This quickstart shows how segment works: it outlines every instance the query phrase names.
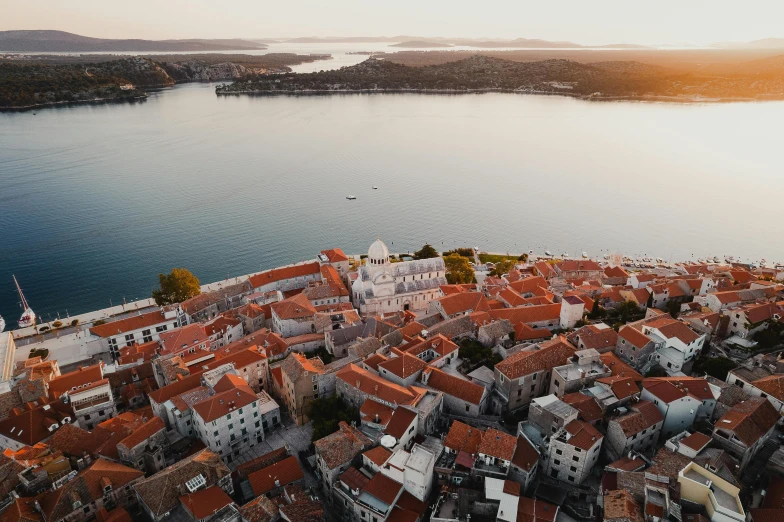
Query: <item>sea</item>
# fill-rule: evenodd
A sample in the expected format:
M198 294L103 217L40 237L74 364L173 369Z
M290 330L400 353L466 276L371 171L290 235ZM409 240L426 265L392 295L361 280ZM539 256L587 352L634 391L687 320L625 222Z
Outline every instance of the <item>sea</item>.
M146 102L73 106L0 114L0 312L12 329L21 311L12 278L15 274L32 308L46 320L148 297L160 274L184 266L205 283L312 258L323 249L340 247L348 253L363 253L378 236L395 252L414 251L427 242L442 250L462 246L497 252L550 252L599 257L613 253L678 261L730 255L741 261L784 261L780 200L783 193L780 122L784 120L784 102L730 103L596 102L567 97L506 94L433 95L419 94L363 94L316 96L216 96L214 84L185 84L152 92ZM312 45L272 48L268 52L331 52L335 59L298 66L302 72L353 64L367 58L350 52L380 50L363 46Z

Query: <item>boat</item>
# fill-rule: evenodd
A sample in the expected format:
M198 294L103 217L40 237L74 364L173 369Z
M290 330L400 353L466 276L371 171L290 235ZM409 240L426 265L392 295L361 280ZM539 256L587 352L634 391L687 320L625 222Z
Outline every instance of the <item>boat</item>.
M586 259L588 258L588 254L586 252L582 252L582 256L585 260Z
M346 199L350 200L354 200L358 198L355 197L357 196L350 195L346 196Z
M6 324L2 316L0 316L0 333L4 331Z
M36 316L34 312L30 307L24 296L22 291L14 275L13 277L20 299L20 302L23 309L24 310L22 315L18 321L18 327L23 328L34 326L36 322Z
M377 190L379 188L377 186L373 186L372 188L373 190Z
M551 257L552 255L551 251L547 250L545 250L545 255Z

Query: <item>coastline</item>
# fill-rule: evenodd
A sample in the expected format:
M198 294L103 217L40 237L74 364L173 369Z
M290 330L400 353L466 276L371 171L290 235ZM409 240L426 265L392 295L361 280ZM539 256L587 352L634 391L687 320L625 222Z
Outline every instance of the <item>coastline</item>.
M628 96L616 95L586 95L562 92L509 89L492 88L472 89L348 89L323 90L308 89L289 91L277 91L243 90L231 91L219 90L216 86L216 95L221 96L241 95L258 96L326 96L336 94L342 95L361 94L408 94L453 95L499 93L526 95L537 95L560 96L589 101L629 101L662 102L688 104L711 103L730 103L776 101L784 101L784 94L759 98L709 98L697 96L683 97L659 95Z

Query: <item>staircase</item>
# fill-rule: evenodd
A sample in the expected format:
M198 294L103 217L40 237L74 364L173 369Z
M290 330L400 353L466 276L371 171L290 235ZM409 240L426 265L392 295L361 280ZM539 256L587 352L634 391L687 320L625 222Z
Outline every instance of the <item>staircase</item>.
M779 443L773 438L769 438L758 451L744 471L741 481L744 487L753 487L759 478L773 454L779 449Z

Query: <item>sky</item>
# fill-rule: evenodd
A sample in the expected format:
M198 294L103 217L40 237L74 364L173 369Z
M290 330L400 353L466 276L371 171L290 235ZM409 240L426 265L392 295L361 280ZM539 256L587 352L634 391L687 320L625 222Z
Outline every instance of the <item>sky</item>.
M25 29L56 29L94 37L162 39L175 38L275 38L305 36L389 36L402 35L463 37L534 38L570 41L586 45L618 43L657 44L704 44L727 41L748 41L770 37L784 37L784 1L780 0L485 0L287 0L136 0L129 2L109 0L0 0L0 30Z

